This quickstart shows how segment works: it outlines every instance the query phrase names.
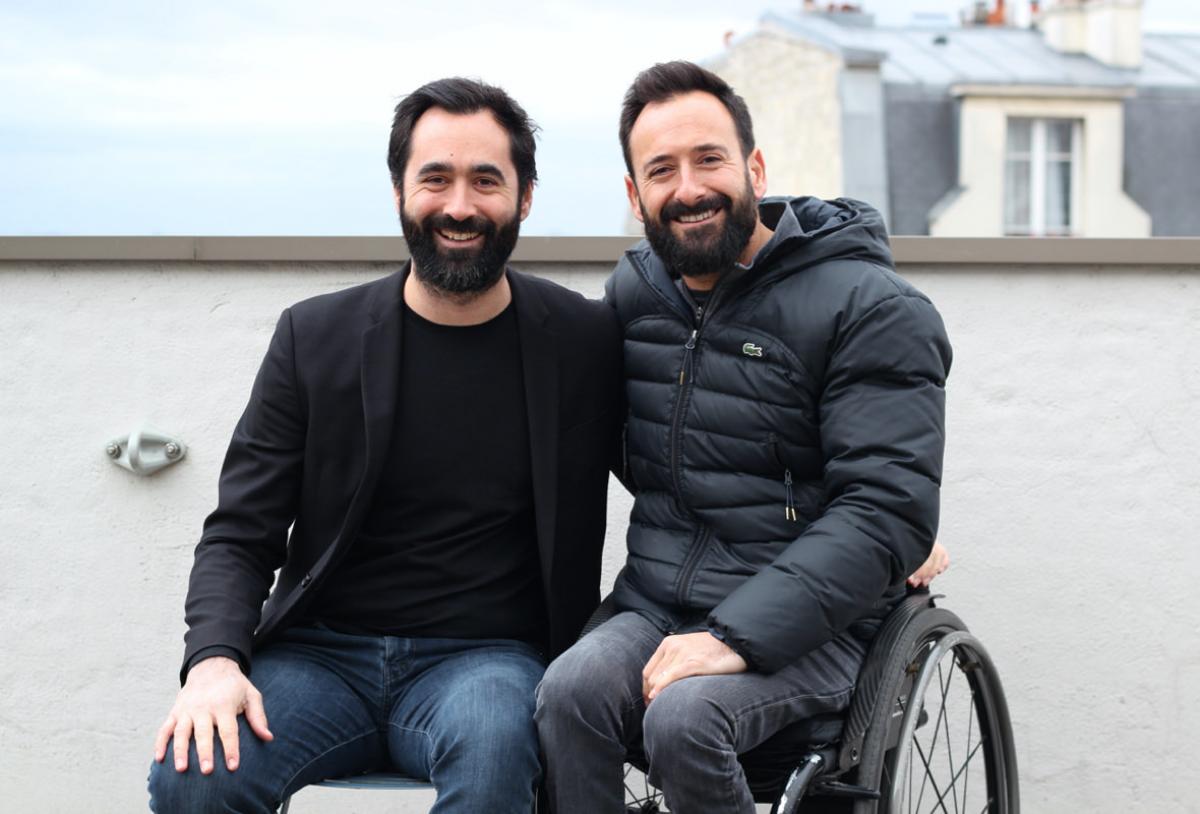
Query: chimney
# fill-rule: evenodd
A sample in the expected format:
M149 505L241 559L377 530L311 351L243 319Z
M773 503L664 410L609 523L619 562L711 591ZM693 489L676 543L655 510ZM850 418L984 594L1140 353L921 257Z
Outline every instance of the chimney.
M1005 9L1005 0L996 0L996 5L994 9L987 13L986 20L986 24L990 26L1005 26L1008 22L1007 15Z
M1142 65L1142 0L1058 0L1047 3L1040 16L1039 26L1048 45L1061 53L1085 54L1111 67L1136 69Z

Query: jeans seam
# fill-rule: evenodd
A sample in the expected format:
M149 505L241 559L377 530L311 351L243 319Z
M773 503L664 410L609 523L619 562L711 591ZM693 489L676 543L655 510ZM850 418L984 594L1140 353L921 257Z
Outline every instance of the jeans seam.
M730 714L734 722L746 715L769 706L796 701L820 699L827 700L851 694L855 688L851 687L841 691L828 693L811 693L768 699L742 708Z
M284 790L288 789L298 776L306 769L330 753L347 745L355 741L369 737L373 734L377 734L378 730L371 730L358 735L344 740L330 747L320 754L315 756L298 768L283 786Z
M397 723L389 721L386 726L405 732L419 734L427 741L428 747L426 754L426 772L432 774L432 769L431 765L434 742L432 736L426 731L422 729L407 727Z

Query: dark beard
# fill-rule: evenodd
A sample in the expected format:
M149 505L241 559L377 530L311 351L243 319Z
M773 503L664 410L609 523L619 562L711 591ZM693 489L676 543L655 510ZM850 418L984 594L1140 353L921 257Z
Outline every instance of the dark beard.
M757 207L752 188L747 184L746 192L736 203L727 195L717 193L690 207L675 200L664 206L656 219L642 207L646 238L672 277L697 278L715 274L720 275L730 270L743 252L757 224ZM693 232L683 239L677 238L670 228L671 221L681 215L701 213L710 209L723 209L726 214L724 225L718 228L715 224Z
M520 218L516 212L511 219L499 225L484 217L477 216L460 221L441 214L430 215L420 223L407 217L401 203L400 211L401 226L413 261L413 270L419 280L435 292L468 297L484 292L496 284L504 274L505 267L519 236ZM439 247L434 231L439 229L447 231L481 232L484 244L478 249L443 249Z

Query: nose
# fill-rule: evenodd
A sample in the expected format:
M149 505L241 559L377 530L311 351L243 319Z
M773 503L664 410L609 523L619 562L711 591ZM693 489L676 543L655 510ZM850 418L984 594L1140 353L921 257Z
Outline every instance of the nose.
M449 191L444 203L443 214L462 222L478 213L473 198L473 191L468 183L456 183Z
M675 193L675 197L684 204L693 205L707 196L707 190L702 183L698 173L691 167L686 164L679 169L679 181Z

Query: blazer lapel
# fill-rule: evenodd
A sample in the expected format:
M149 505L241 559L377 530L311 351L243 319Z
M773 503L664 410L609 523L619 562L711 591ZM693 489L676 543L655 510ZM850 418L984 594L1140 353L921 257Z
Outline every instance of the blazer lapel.
M355 502L359 502L364 485L371 493L381 465L388 452L398 398L401 344L402 292L408 269L407 264L380 292L370 310L374 322L365 329L362 335L361 378L366 450L366 464L363 478Z
M549 326L550 314L534 285L520 275L509 270L508 275L517 317L529 428L532 480L537 536L544 585L548 591L552 575L558 494L559 371L558 367L557 338Z
M371 322L361 334L361 368L360 372L364 429L365 456L360 478L335 545L330 548L321 559L339 560L348 540L356 537L365 512L370 506L383 462L388 453L398 399L403 285L407 272L407 267L394 275L380 290L369 310Z

